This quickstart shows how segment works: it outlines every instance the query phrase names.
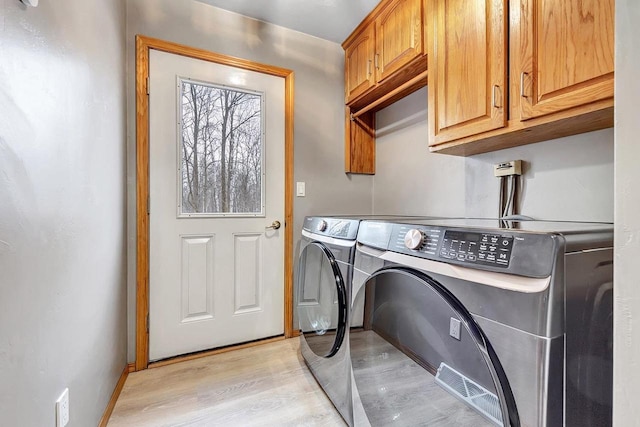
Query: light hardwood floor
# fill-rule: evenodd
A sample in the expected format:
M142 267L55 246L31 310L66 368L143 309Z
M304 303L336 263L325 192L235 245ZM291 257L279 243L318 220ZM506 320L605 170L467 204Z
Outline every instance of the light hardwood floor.
M169 426L346 426L340 416L316 382L299 353L299 339L289 339L130 374L127 379L109 422L108 427Z

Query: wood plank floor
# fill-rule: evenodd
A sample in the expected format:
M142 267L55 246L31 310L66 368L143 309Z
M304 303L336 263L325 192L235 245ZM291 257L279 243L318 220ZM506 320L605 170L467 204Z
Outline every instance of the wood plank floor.
M115 407L108 427L213 426L346 426L340 416L308 370L298 350L299 339L289 339L130 374Z

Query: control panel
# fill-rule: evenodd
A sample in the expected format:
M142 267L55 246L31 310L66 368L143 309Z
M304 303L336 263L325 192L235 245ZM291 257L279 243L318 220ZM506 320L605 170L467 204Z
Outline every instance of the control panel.
M532 277L547 277L551 274L562 239L553 233L540 233L511 229L468 227L455 227L424 223L405 224L400 223L363 221L359 226L358 243L371 247L421 258L483 270Z
M499 267L508 267L510 261L513 244L513 237L495 234L446 230L439 251L439 257L459 261L484 265L491 265Z
M355 240L358 230L359 220L327 217L306 217L303 225L303 229L311 233L324 235L340 239Z
M490 269L498 271L509 267L511 261L514 242L514 235L494 233L483 231L452 229L435 226L426 226L403 224L395 224L389 244L389 250L438 261L442 261L451 263Z
M415 252L431 255L436 255L442 232L439 228L417 228L413 226L399 224L394 231L395 241L392 237L390 244L390 249L394 251L393 247L398 248L408 249Z

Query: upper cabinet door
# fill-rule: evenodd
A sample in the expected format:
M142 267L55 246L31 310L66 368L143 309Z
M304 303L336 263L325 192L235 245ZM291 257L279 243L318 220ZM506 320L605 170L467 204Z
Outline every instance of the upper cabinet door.
M614 71L614 0L518 0L511 3L516 12L512 16L520 21L519 51L514 56L519 57L519 76L511 76L518 79L520 103L521 120L537 117L578 106L613 97Z
M429 32L428 58L429 128L429 145L433 146L453 140L504 127L507 120L507 41L506 37L507 21L507 0L429 0L428 5L430 20L426 25Z
M345 50L345 80L346 102L347 103L366 91L375 84L374 62L375 44L375 25L369 25L357 38L353 40Z
M376 34L377 40L376 55L374 60L376 69L376 81L380 82L410 62L415 58L423 54L423 0L399 0L391 2L380 14L376 20Z

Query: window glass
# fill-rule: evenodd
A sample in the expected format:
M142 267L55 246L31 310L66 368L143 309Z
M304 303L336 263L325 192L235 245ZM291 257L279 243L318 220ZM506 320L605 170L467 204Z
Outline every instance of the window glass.
M184 79L179 79L181 122L179 144L180 174L179 216L225 215L262 215L264 206L263 169L264 138L263 131L263 94Z

